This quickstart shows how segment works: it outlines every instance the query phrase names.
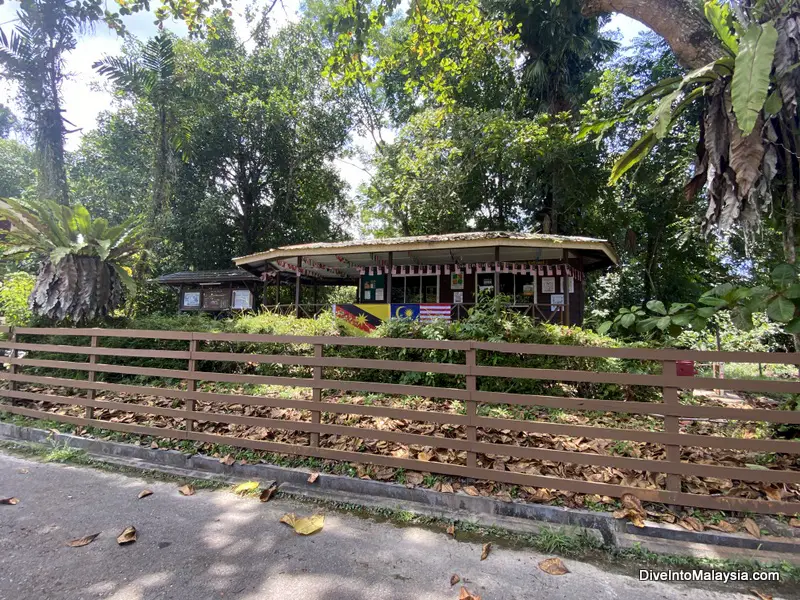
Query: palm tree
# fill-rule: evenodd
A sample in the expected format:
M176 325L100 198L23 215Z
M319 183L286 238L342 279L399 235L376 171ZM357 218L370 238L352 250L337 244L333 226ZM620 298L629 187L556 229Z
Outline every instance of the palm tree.
M586 18L581 13L581 0L575 0L484 0L483 4L491 14L507 18L513 31L519 31L518 49L521 60L520 88L524 95L521 108L524 114L530 116L541 112L556 113L576 110L587 98L593 86L599 64L615 51L618 44L602 33L601 29L609 17Z
M172 155L170 103L176 91L175 76L175 55L173 41L168 33L163 32L147 42L137 57L106 57L92 64L99 74L105 76L121 91L143 98L151 104L155 112L155 119L153 135L157 151L154 158L151 220L155 220L157 216L166 210L169 198L169 178L168 173Z
M11 199L0 200L0 219L7 219L14 225L4 238L5 256L36 255L41 260L35 285L28 302L34 314L57 321L69 320L78 323L105 317L121 306L124 299L124 286L133 291L133 281L129 273L129 265L144 246L144 228L137 219L130 219L117 226L110 226L104 218L92 219L86 208L80 205L70 208L51 201L39 201L35 204Z
M37 166L37 191L40 198L56 199L61 204L68 205L68 188L65 164L64 141L65 130L61 96L61 86L64 79L64 55L76 48L76 34L101 16L83 7L81 3L58 0L21 0L15 26L8 37L0 28L0 77L18 83L20 101L28 117L33 123L35 131L35 154Z

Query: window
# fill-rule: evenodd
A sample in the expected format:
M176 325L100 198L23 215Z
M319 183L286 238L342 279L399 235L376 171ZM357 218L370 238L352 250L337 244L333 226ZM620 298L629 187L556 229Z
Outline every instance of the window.
M422 298L421 302L426 303L436 303L438 299L437 296L437 282L438 276L434 275L428 276L421 276Z
M406 282L405 291L405 303L420 303L422 298L421 281L421 276L409 276L405 278Z
M533 275L521 274L517 274L515 282L516 289L515 294L515 304L531 304L534 302L535 294L534 290L535 280Z
M499 273L499 294L508 296L512 298L514 297L514 279L515 275L510 273Z
M405 287L406 277L392 277L392 290L390 302L400 304L404 303L405 293Z

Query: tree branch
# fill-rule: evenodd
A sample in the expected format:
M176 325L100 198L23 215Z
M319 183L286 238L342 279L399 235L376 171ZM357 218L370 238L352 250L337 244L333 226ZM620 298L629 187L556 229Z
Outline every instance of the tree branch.
M583 0L582 12L586 17L604 13L619 13L639 21L663 37L671 47L679 62L685 67L692 69L703 66L721 57L723 53L721 43L717 40L698 3L694 0Z

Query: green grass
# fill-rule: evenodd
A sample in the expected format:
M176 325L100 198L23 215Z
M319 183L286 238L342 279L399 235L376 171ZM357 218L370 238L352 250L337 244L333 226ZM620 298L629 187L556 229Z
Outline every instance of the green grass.
M59 445L47 445L0 441L0 450L6 453L29 459L82 466L113 473L119 473L134 477L140 477L150 481L159 481L183 485L188 483L199 489L216 490L229 487L227 482L214 479L188 478L167 473L152 469L142 469L109 463L91 457L85 451L71 448L65 448Z
M71 463L76 464L88 464L90 460L86 452L83 450L71 447L65 441L63 445L54 444L51 450L40 458L45 462Z

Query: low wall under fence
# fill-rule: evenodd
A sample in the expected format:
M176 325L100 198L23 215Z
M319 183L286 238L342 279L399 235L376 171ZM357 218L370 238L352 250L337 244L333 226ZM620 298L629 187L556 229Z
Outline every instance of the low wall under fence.
M0 392L0 411L107 430L389 467L456 477L614 497L633 492L640 500L710 509L792 514L800 512L800 441L735 437L682 432L685 420L709 420L721 424L740 421L800 425L800 410L727 406L703 406L703 401L682 402L680 391L717 390L771 394L800 394L800 380L720 379L678 376L677 361L800 364L800 354L727 352L585 347L463 341L284 336L168 331L45 328L5 329L9 341L0 341L0 349L8 350L0 377L7 385ZM659 420L660 430L564 424L526 418L501 418L486 415L486 406L557 409L567 411L641 415ZM655 401L628 401L486 390L491 379L515 382L538 380L560 385L603 384L656 389ZM584 479L543 475L534 467L512 471L487 467L486 456L503 456L549 464L589 465L603 469L658 475L656 489ZM664 448L658 460L575 450L537 447L536 434L654 444ZM647 363L651 372L638 373L571 369L492 366L497 356L609 359ZM451 451L461 458L448 462L334 448L326 439L351 438ZM777 469L758 465L730 466L721 461L683 460L682 451L692 448L796 456L788 464L798 467ZM342 402L342 395L329 402L330 391L430 398L459 406L455 412ZM691 477L766 484L779 491L778 498L692 493L685 484ZM435 424L437 434L421 434L329 423L329 415L357 415ZM204 432L202 422L307 433L300 444ZM414 385L329 376L364 371L450 375L452 386ZM282 386L311 389L309 399L197 389L208 382L239 385ZM204 410L214 405L295 409L304 419L269 418ZM95 417L97 409L176 419L174 427L157 427ZM253 368L265 365L295 366L303 376L264 375L232 372L231 364ZM337 349L397 349L396 359L331 356ZM152 397L173 400L165 406L97 399L98 392ZM113 348L122 339L150 341L184 349ZM402 359L403 352L438 350L446 358L433 362ZM497 443L497 431L530 434L524 443ZM180 368L126 365L124 360L148 358ZM44 409L52 405L82 408L81 414L62 414ZM55 336L73 343L41 343Z

